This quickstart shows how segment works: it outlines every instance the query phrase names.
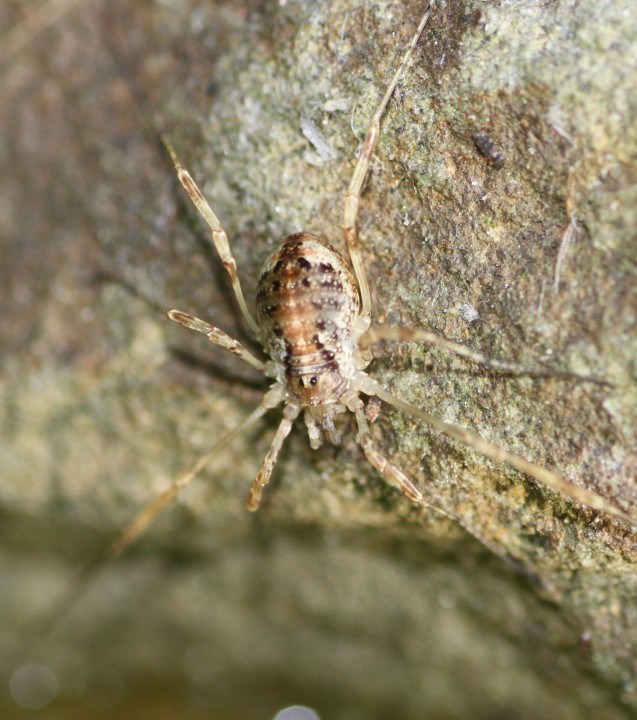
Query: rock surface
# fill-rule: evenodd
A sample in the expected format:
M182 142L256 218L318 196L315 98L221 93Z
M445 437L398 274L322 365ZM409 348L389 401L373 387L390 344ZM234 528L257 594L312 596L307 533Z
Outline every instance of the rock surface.
M302 422L289 439L259 515L247 514L243 501L277 424L277 413L232 443L128 554L99 574L71 609L58 606L73 577L170 480L259 403L264 382L240 361L166 321L159 310L173 306L209 319L247 343L226 277L176 179L158 137L164 131L203 187L231 239L248 299L253 298L261 263L280 239L301 229L322 234L341 248L342 198L367 121L424 7L416 2L140 3L84 1L19 48L14 33L0 46L0 236L1 246L0 511L2 515L0 622L3 717L21 717L12 694L37 700L37 690L15 690L20 676L38 686L45 666L60 686L46 717L93 717L97 707L120 718L272 717L284 705L306 703L326 718L629 718L637 711L637 580L634 532L383 407L373 429L379 444L458 524L412 507L367 467L350 428L341 447L310 451ZM360 223L377 322L426 327L498 359L595 375L612 386L561 379L501 376L434 349L391 344L379 349L372 372L397 394L594 490L637 517L637 315L637 40L637 18L631 0L559 2L441 2L384 119L379 149L361 206ZM3 33L28 12L11 0L0 9ZM33 643L52 613L57 617L50 634Z

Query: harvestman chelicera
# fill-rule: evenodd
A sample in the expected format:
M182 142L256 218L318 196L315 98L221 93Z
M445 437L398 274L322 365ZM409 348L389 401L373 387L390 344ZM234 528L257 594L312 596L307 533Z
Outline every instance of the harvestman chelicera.
M379 341L412 341L434 344L483 365L508 372L527 372L516 365L495 360L422 329L383 326L371 327L371 299L361 254L357 225L358 205L377 141L382 116L409 61L434 7L430 2L395 73L371 119L344 201L343 229L351 267L342 255L320 238L306 233L291 234L267 259L259 280L255 319L246 304L233 255L223 227L188 171L181 165L170 143L165 139L180 182L211 231L213 243L227 271L244 320L271 359L263 361L217 327L188 313L171 308L166 314L171 320L207 336L212 343L230 351L274 381L257 408L237 427L221 438L213 448L177 477L168 489L141 511L113 545L113 555L123 552L211 459L220 448L275 407L283 404L283 417L248 496L247 506L252 512L259 507L263 488L269 483L280 449L296 418L303 413L312 449L319 447L324 436L335 445L340 442L334 416L348 411L354 414L358 429L358 439L366 457L383 478L415 503L446 515L443 511L429 504L419 489L377 447L370 432L361 395L375 397L415 417L495 461L503 461L555 491L562 492L575 501L635 525L636 521L594 492L574 485L555 473L487 441L464 428L443 421L385 391L365 370L371 360L370 346ZM552 371L547 374L571 376L575 374Z

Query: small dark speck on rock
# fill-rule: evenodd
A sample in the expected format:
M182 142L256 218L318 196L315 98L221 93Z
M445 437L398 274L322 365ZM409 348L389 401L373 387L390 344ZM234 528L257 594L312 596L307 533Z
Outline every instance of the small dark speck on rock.
M498 168L504 165L506 157L501 147L495 144L487 133L483 131L478 131L472 136L477 149L481 154L493 163Z

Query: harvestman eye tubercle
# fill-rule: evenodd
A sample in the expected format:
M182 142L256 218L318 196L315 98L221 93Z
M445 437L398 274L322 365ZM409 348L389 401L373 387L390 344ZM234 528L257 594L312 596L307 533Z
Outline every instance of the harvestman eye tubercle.
M269 482L281 448L295 421L302 413L312 449L318 448L324 438L337 446L341 439L334 420L338 414L353 412L358 430L358 440L366 457L383 478L413 502L446 516L445 512L429 504L422 493L395 464L380 451L372 439L361 395L374 397L404 411L493 460L502 461L581 504L636 525L637 521L592 491L577 486L553 472L485 440L465 428L445 422L387 392L365 371L371 360L370 345L385 340L432 343L489 367L516 373L525 372L516 365L496 361L425 330L387 326L371 327L371 298L361 255L357 221L359 201L379 135L381 118L405 70L435 5L430 2L369 124L344 200L343 228L349 261L322 238L303 232L288 236L266 260L257 285L256 320L246 305L235 260L222 225L188 171L181 165L170 142L164 138L181 184L212 233L213 244L226 269L244 321L270 358L262 360L214 325L174 308L165 313L171 320L207 336L211 342L234 353L273 381L259 405L240 425L220 439L213 448L179 476L166 491L147 506L123 532L112 549L115 555L123 551L203 468L219 448L278 405L283 405L282 419L248 495L247 506L252 512L259 508L263 490ZM555 371L551 374L573 377L572 373Z

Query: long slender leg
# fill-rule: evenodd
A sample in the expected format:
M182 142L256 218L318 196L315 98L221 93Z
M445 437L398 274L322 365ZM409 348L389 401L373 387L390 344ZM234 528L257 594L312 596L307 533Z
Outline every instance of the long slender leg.
M181 164L170 142L166 136L162 136L162 140L172 159L179 179L194 205L211 230L214 245L230 278L232 287L242 314L246 323L257 337L260 335L259 327L249 311L246 304L238 275L236 262L230 248L226 234L218 219L199 188L189 173Z
M188 328L205 334L213 344L220 346L236 355L260 371L265 371L266 364L257 358L240 343L218 328L194 316L175 309L165 311L168 318Z
M513 560L499 547L482 536L461 519L442 509L427 502L422 494L398 467L379 452L372 440L362 406L358 408L358 403L349 403L354 410L359 430L359 438L365 455L384 480L402 492L409 499L422 507L450 520L461 527L473 537L517 572L526 573L525 568Z
M211 460L216 453L231 440L252 425L268 411L284 399L281 387L275 387L266 394L258 407L238 426L220 438L211 449L185 470L172 482L170 486L139 512L133 520L102 553L79 572L68 585L49 613L30 630L25 656L29 657L35 654L38 648L71 611L91 586L91 582L97 575L126 551L147 529L164 508L173 503L179 494Z
M283 399L284 395L281 386L276 386L267 392L258 407L239 425L231 431L225 434L211 449L185 470L172 482L170 486L141 511L134 519L121 533L112 545L109 554L112 558L120 555L145 531L163 509L174 502L178 495L210 461L221 448L244 430L252 425L270 409L275 408Z
M269 482L280 451L284 441L290 432L294 421L300 412L300 408L293 405L287 405L284 410L284 416L277 430L261 467L251 487L246 504L249 511L256 511L260 506L263 489Z
M573 372L550 369L529 369L517 364L488 358L487 356L436 334L419 328L413 328L390 326L376 326L371 328L359 339L359 349L363 350L367 347L380 341L417 342L422 342L435 345L451 351L474 362L499 371L517 375L570 378L607 386L612 384L608 382L591 376L582 375Z
M426 501L423 495L399 468L379 451L373 441L365 415L363 402L358 396L348 402L348 408L354 412L359 432L359 441L365 455L371 464L379 473L384 480L399 490L411 501L436 513L455 521L455 518L443 510L432 505Z
M358 283L361 295L361 316L369 317L371 309L371 302L368 283L362 261L357 226L358 207L363 185L369 169L373 153L379 136L380 120L391 97L407 65L415 47L422 33L433 8L433 0L427 8L397 70L394 75L382 99L372 117L361 149L360 154L345 197L344 207L343 228L350 257Z
M391 405L426 422L437 430L460 441L469 447L494 460L505 462L520 471L534 478L542 484L558 492L566 495L578 503L614 516L632 526L637 528L637 519L632 518L596 493L573 484L559 475L499 446L491 443L462 427L447 423L404 401L383 390L373 378L365 377L364 381L359 383L361 391L369 395L374 395Z

